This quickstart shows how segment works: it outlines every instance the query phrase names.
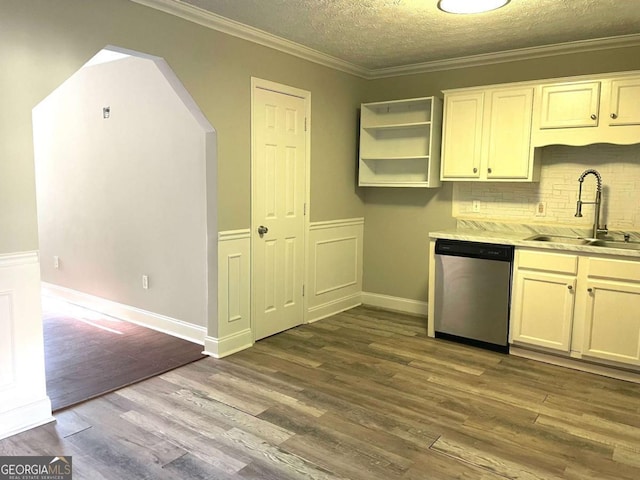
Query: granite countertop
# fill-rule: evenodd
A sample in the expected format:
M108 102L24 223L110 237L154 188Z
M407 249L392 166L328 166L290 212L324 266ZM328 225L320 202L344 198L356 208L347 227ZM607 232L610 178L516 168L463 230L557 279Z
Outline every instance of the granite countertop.
M530 225L490 222L482 222L463 220L458 220L458 225L456 229L430 232L428 236L432 239L442 239L459 240L497 244L510 245L548 250L565 251L580 253L599 254L640 258L640 250L597 246L579 245L557 242L526 240L536 234L549 235L556 235L576 237L590 237L589 229L544 225ZM611 231L604 239L621 241L624 233L631 233L631 241L640 242L640 232L622 232Z

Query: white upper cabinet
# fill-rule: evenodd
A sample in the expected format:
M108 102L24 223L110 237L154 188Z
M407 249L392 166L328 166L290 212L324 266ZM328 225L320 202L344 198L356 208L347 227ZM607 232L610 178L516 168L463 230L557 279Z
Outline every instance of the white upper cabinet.
M537 180L537 171L534 167L533 150L530 142L534 86L521 87L514 87L450 90L445 92L445 100L443 130L443 148L441 174L442 180L529 181Z
M640 76L627 79L615 79L611 81L611 92L610 96L608 124L612 126L640 125Z
M554 144L560 144L580 146L595 143L629 144L640 143L640 73L632 72L599 79L551 83L539 85L536 92L532 141L534 146L542 146Z
M445 93L445 100L443 130L443 147L441 172L443 180L464 179L480 179L480 171L484 106L484 92L473 92L471 93Z
M533 87L489 90L488 115L489 120L486 147L487 179L533 180L533 152L530 141L532 118L533 96Z
M541 103L540 116L540 129L558 128L593 127L598 125L598 119L600 92L600 82L576 82L572 83L545 85L540 88Z
M412 99L383 102L367 103L361 105L360 145L359 166L359 186L396 187L440 187L440 152L442 101L435 97L425 97Z

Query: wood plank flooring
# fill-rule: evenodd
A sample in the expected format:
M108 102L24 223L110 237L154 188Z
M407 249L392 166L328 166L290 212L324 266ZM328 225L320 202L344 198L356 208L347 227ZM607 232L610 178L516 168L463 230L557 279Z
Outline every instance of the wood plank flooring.
M362 307L265 339L252 348L221 360L207 358L58 413L58 422L0 441L0 455L36 454L73 455L75 479L248 479L273 480L304 479L421 480L425 479L530 480L637 480L640 476L640 385L589 374L425 337L424 319Z
M137 325L110 317L48 297L43 297L43 324L47 389L54 411L70 406L167 371L205 357L202 353L203 346Z

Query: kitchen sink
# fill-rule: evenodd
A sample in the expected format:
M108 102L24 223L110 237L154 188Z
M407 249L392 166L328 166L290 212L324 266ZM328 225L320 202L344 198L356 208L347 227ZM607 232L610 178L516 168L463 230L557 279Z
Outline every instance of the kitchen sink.
M579 237L566 236L558 235L535 235L526 239L527 240L546 242L560 243L576 245L589 245L592 239L587 239Z
M607 240L601 240L591 240L587 245L594 246L598 246L610 248L616 248L632 250L640 250L640 243L634 242L630 242Z
M593 246L609 248L614 248L632 250L640 250L640 242L629 242L610 240L587 238L569 236L555 235L547 235L539 234L528 238L525 240L558 243L576 245Z

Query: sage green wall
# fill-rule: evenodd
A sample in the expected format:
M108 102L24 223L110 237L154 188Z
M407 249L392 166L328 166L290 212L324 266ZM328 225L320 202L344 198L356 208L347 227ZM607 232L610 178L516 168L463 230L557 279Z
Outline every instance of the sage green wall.
M0 127L0 254L38 249L31 118L31 109L107 44L164 57L218 132L219 230L246 228L250 225L250 77L254 76L312 91L311 220L316 221L365 216L364 291L426 301L427 232L451 226L451 183L435 190L357 188L355 176L357 110L360 102L435 95L442 89L593 73L640 69L640 47L575 54L393 78L367 81L261 46L235 38L125 0L1 0L0 7L0 90L3 94Z
M451 215L452 182L446 182L438 189L364 188L365 210L364 264L363 291L377 293L422 301L427 301L428 273L428 232L454 227L455 221ZM438 95L445 89L587 74L632 70L640 70L640 47L635 47L542 58L470 68L455 69L431 73L375 80L367 82L364 98L365 102Z
M31 115L31 109L107 44L164 57L218 133L219 230L246 228L250 226L250 76L286 84L310 91L312 95L311 182L311 221L319 221L364 216L364 207L356 188L355 170L357 110L365 84L362 79L218 32L126 0L1 0L0 5L0 88L3 96L0 121L0 253L34 250L38 248Z

